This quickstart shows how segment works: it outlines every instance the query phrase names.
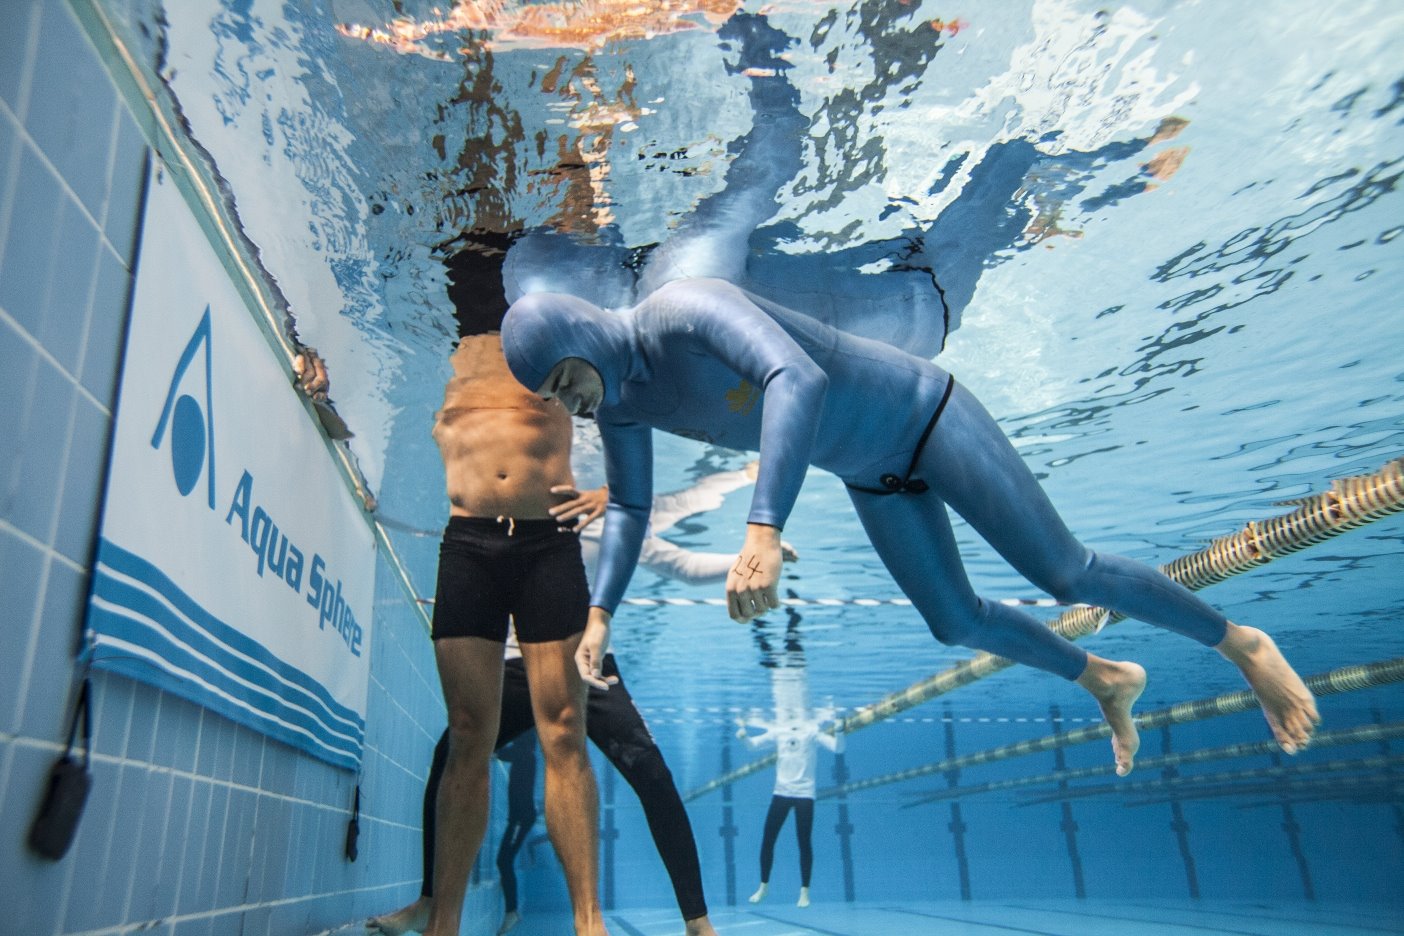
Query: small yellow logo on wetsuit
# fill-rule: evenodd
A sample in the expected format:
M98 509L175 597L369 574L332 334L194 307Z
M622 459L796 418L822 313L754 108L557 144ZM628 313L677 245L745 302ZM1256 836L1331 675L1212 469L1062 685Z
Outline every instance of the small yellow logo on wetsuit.
M761 397L760 391L746 380L742 379L737 387L726 391L726 398L729 409L733 412L745 416L749 414Z

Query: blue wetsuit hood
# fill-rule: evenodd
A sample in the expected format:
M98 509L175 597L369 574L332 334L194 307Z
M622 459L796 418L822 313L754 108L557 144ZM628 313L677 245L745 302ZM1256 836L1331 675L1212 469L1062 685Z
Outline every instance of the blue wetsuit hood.
M591 364L600 374L603 384L605 405L618 405L622 383L631 376L635 359L631 313L627 312L608 312L589 302L570 295L551 293L534 293L522 297L512 305L503 321L501 339L504 356L511 372L522 385L533 391L541 387L556 364L569 357L579 358Z

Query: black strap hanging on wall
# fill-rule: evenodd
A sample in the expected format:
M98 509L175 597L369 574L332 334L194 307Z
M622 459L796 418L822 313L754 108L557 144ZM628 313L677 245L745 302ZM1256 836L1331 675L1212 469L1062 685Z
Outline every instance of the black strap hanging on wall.
M43 857L56 861L63 857L73 841L91 785L90 762L91 735L90 680L84 675L73 715L65 751L51 769L43 799L29 830L28 843L30 848ZM82 759L74 759L73 748L80 725L82 730Z
M361 794L359 781L355 787L352 812L348 825L345 843L345 856L348 861L355 862L358 856L359 818L360 795Z

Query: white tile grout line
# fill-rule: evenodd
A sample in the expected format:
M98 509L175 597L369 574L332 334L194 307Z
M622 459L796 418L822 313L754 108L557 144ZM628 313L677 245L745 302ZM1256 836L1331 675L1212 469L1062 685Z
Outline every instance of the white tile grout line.
M105 229L82 201L61 173L30 135L19 116L14 113L3 99L0 99L0 116L6 119L15 126L18 141L21 148L29 150L57 182L65 195L92 224L97 233L100 244L127 270L129 258L121 256L110 240ZM18 159L14 172L18 173Z
M67 934L67 936L119 936L151 930L158 925L175 925L233 914L318 900L353 897L359 894L410 886L419 883L416 879L375 885L254 903L247 903L211 910L144 921L123 923L115 926ZM348 924L338 924L338 929Z
M75 368L76 375L80 375L84 372L90 349L89 344L95 313L95 298L102 268L99 258L94 257L91 267L85 306L85 312L77 362ZM102 212L106 215L106 203L111 201L111 170L113 142L110 141L107 172L108 180L106 198ZM105 235L100 223L98 230L101 237Z
M13 212L13 187L17 186L20 162L19 153L29 136L24 125L37 55L39 24L43 8L35 3L30 12L27 35L24 44L19 84L16 90L16 103L20 108L18 112L12 110L8 102L0 98L0 116L4 116L14 125L15 137L13 149L14 159L11 174L0 191L5 197L0 203L0 231L5 239L0 241L0 267L2 267L9 240L9 222Z
M89 574L89 568L64 555L56 550L50 545L45 543L23 530L0 518L0 534L8 534L30 546L47 558L66 566L71 570L83 575Z
M36 600L24 662L18 681L19 694L16 715L16 724L23 724L29 702L29 689L46 612L47 590L53 562L59 562L84 577L89 571L86 567L65 556L53 547L62 513L62 493L61 491L47 533L48 544L43 542L1 519L0 532L7 532L38 549L45 558L39 579L35 586ZM89 393L23 328L4 311L0 309L0 320L12 326L19 335L25 338L80 391L96 403L96 398ZM57 476L60 483L66 475L75 429L78 398L76 394L70 401L63 451ZM106 408L97 404L104 413Z
M149 773L164 773L169 775L228 789L232 792L245 792L253 794L257 797L282 800L293 804L311 806L328 813L347 813L347 806L328 804L292 795L271 792L260 787L197 773L191 770L174 768L147 761L93 751L90 756L93 762L118 766L144 769ZM8 748L22 748L47 751L59 756L65 749L65 745L59 742L0 732L0 746ZM363 818L374 818L366 816L363 812Z
M113 418L109 407L88 390L75 375L70 372L22 325L4 308L0 308L0 324L6 325L35 350L48 364L54 368L72 384L76 390L109 419Z

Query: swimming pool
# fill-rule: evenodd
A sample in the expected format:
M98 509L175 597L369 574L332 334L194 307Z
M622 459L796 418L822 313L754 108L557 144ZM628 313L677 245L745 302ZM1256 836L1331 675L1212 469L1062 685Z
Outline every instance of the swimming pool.
M433 594L434 538L443 516L441 467L428 432L456 332L445 295L445 263L461 231L553 228L635 249L658 243L725 185L753 124L751 82L784 79L802 135L765 156L782 178L775 207L752 238L752 266L775 290L813 299L817 257L840 257L865 322L896 340L931 324L864 297L902 264L939 285L950 330L939 359L988 405L1080 537L1095 548L1161 564L1400 456L1404 422L1399 299L1404 79L1388 50L1404 36L1404 15L1389 2L1328 10L1302 2L1251 9L1212 4L1031 2L945 8L935 3L657 5L643 25L609 2L566 7L546 26L504 3L487 31L457 28L456 11L427 3L212 3L104 3L165 80L306 339L330 361L338 410L357 434L350 444L421 597ZM945 900L1039 901L1036 911L988 919L989 926L1051 933L1066 898L1178 910L1192 898L1242 905L1370 904L1380 916L1341 919L1367 930L1398 931L1404 843L1396 740L1386 732L1287 759L1262 751L1147 767L1119 790L1063 773L1106 764L1105 740L956 768L949 759L1096 723L1096 709L1060 680L1016 667L853 733L841 760L821 755L814 892L859 910ZM631 687L690 802L713 905L745 904L773 770L734 775L755 757L734 738L735 717L771 709L775 673L802 671L811 705L851 714L968 656L934 642L867 546L839 481L813 470L785 535L801 552L783 585L801 603L757 626L734 626L709 600L715 591L640 572L616 624L615 646ZM1404 657L1403 520L1395 515L1212 587L1206 596L1235 620L1271 630L1304 675ZM1128 621L1088 640L1098 654L1142 660L1152 674L1143 711L1237 691L1238 676L1202 649ZM605 780L606 898L616 909L667 907L669 891L628 791ZM1146 731L1143 758L1211 751L1267 736L1251 711ZM657 490L680 490L709 473L743 468L750 455L659 435ZM1327 731L1393 723L1404 717L1397 683L1322 698ZM731 551L749 500L741 491L668 532L673 543L696 550ZM976 588L994 598L1041 598L960 522L956 530ZM818 906L792 931L954 932L944 903L926 922L828 923ZM532 909L560 910L565 894L547 851L523 879ZM787 910L797 873L782 836L773 899ZM599 481L596 436L580 427L581 480ZM1195 928L1256 932L1219 917ZM418 795L409 775L397 779L393 796Z

